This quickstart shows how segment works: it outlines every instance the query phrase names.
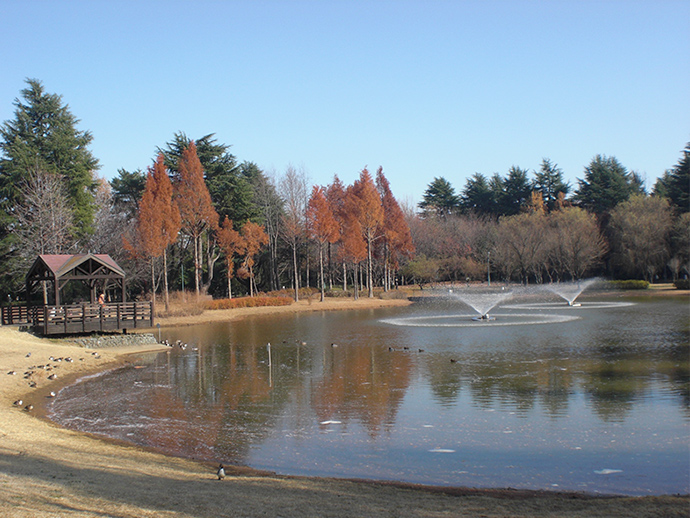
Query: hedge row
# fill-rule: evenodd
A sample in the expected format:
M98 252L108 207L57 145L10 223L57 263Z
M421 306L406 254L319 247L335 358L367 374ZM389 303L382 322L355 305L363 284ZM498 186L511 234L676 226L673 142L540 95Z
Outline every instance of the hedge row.
M681 290L686 290L690 289L690 279L680 279L676 281L675 280L674 284L675 288Z
M272 297L261 296L257 297L244 297L229 299L219 299L206 302L206 309L213 310L228 309L232 309L250 307L279 306L283 306L292 304L293 300L286 297Z

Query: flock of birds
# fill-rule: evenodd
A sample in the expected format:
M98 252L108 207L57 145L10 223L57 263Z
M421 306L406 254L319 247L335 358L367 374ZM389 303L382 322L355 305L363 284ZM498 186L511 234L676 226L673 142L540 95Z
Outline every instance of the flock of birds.
M50 356L49 361L44 364L37 364L29 366L25 372L24 370L23 376L30 388L37 388L40 375L49 372L45 379L52 381L58 378L58 374L54 371L58 368L62 362L69 363L75 362L72 357L58 357ZM23 407L23 410L29 412L34 409L34 405L30 403L25 405L23 399L19 399L13 402L14 407ZM6 375L14 376L18 374L15 370L9 370ZM56 397L56 393L52 391L45 397L52 398ZM96 352L91 352L92 356L97 360L101 356ZM29 358L33 355L30 352L24 357ZM83 361L86 359L82 357L78 361Z
M183 342L180 340L175 341L174 343L169 341L170 340L165 339L160 342L162 346L163 345L171 349L176 348L183 350L187 350L188 344ZM196 348L192 348L192 350L199 350Z

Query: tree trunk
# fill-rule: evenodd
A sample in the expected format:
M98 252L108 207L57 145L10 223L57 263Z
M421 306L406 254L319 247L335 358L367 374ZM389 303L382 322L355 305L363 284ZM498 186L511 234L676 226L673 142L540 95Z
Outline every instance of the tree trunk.
M152 287L151 285L152 291L152 301L155 308L156 299L156 295L155 293L156 289L155 276L155 269L154 262L155 258L151 257L151 273Z
M321 292L320 301L323 302L325 297L325 281L324 276L323 253L323 245L319 242L319 248L320 270Z
M356 264L353 267L353 282L354 296L354 300L358 300L359 299L359 295L358 274L358 268Z
M194 258L195 275L194 273L196 296L198 300L200 293L200 255L199 251L200 241L200 236L193 236Z
M367 279L368 297L373 299L373 286L372 273L373 269L372 262L372 240L370 236L368 236L367 241Z
M167 246L163 251L163 256L164 280L165 302L165 309L167 315L169 312L169 291L168 282L167 259Z
M293 254L294 276L294 292L295 302L299 302L299 274L297 260L297 245L295 242L292 247Z

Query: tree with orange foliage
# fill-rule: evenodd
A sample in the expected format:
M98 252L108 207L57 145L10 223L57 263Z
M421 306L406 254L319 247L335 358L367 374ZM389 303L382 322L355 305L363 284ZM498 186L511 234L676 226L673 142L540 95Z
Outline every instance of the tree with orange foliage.
M345 186L336 174L332 183L327 188L325 192L329 207L339 227L339 240L342 239L344 215ZM343 276L343 291L347 291L346 261L342 260ZM329 279L332 287L331 256L331 244L329 241L328 249Z
M352 195L349 199L351 204L348 210L358 220L362 236L366 242L367 254L367 285L369 298L373 298L373 268L372 253L374 240L378 237L377 233L383 222L383 209L379 194L369 172L366 167L362 171L359 179L355 181L352 187Z
M321 289L320 299L323 303L325 296L325 285L323 261L323 249L326 242L333 243L339 238L339 225L334 216L330 208L324 192L323 188L319 186L314 186L308 203L307 212L307 225L310 236L319 242L320 279Z
M218 228L219 217L213 206L210 194L204 180L204 172L198 156L195 142L191 141L188 147L184 149L178 164L179 174L179 179L176 185L177 189L177 199L182 221L182 229L192 240L194 251L195 279L195 289L198 298L200 293L202 245L202 237L205 231L212 232Z
M227 264L228 294L228 298L232 298L231 282L234 272L234 267L233 256L236 254L241 255L245 253L245 241L238 231L234 230L232 221L226 216L222 225L217 232L217 236L219 244L226 256Z
M363 236L362 226L359 219L359 207L360 201L357 196L353 186L348 186L345 192L343 211L342 213L343 219L341 235L342 251L343 259L351 261L354 265L354 298L359 299L358 268L359 263L367 257L367 244Z
M173 190L164 161L162 154L159 154L154 166L148 170L146 185L139 207L138 222L138 229L143 251L151 260L152 286L153 300L155 305L155 278L154 259L163 256L163 265L166 313L169 309L169 296L167 276L167 247L175 242L181 225L181 217L178 207L173 201Z
M244 241L244 259L243 266L247 269L249 278L250 296L254 296L254 292L256 289L254 278L253 266L255 263L255 257L259 252L262 246L268 245L269 237L262 225L247 221L242 229L241 234Z
M414 247L409 226L397 201L390 190L390 185L383 173L383 168L378 168L376 182L380 193L383 212L382 232L384 248L384 291L388 291L392 283L393 272L398 268L398 257L411 257L414 253Z

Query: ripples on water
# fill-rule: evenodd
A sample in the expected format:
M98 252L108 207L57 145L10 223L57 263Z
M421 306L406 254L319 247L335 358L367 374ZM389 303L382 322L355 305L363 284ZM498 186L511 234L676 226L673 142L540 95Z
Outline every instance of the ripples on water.
M188 341L190 348L141 357L136 366L93 377L62 391L52 405L52 418L62 425L154 447L171 454L241 464L291 474L389 479L443 485L564 489L632 494L688 493L688 435L689 413L687 301L669 300L622 306L549 309L495 308L498 322L469 322L465 307L415 306L404 309L264 317L238 322L169 330L166 339ZM527 313L541 324L525 323ZM267 342L272 345L269 369Z

